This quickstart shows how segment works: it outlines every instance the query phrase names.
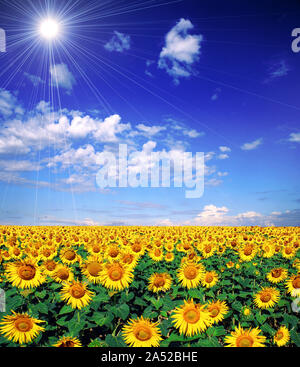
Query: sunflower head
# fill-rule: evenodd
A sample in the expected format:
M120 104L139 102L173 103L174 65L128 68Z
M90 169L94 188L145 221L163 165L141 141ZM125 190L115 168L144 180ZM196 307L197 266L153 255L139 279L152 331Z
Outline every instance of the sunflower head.
M158 322L154 323L147 319L141 317L135 320L131 319L128 324L124 326L122 331L125 342L129 345L133 347L158 347L162 339L161 337L161 333L158 327Z

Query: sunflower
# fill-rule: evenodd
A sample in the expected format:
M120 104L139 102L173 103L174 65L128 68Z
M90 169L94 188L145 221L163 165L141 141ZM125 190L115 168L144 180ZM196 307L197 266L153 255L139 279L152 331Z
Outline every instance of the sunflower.
M277 331L273 339L274 344L276 344L280 347L286 345L289 341L290 339L290 335L289 331L285 326L281 326Z
M275 247L272 243L268 242L267 242L263 244L262 247L263 252L262 256L265 258L271 258L275 253Z
M211 320L212 322L217 324L218 323L224 319L224 315L229 311L229 309L225 301L222 301L218 300L215 302L209 302L207 308L210 314Z
M216 248L210 243L203 245L202 251L202 255L204 259L208 258L212 256L216 250Z
M201 280L202 285L208 288L210 288L214 286L218 281L218 274L214 271L209 271L204 274Z
M55 270L52 275L53 279L57 282L61 283L66 282L72 282L74 278L74 275L72 271L67 265L59 264L55 269Z
M259 335L261 331L258 327L253 329L249 328L250 329L244 329L239 325L230 335L225 337L224 342L227 344L226 347L262 347L266 346L264 344L266 340L266 337L262 335Z
M72 264L73 264L79 260L79 258L75 250L71 248L65 247L60 250L60 254L59 255L62 262L69 265Z
M45 282L45 278L42 274L40 269L37 265L36 262L30 259L26 259L20 261L8 264L6 268L6 274L7 278L12 284L12 285L22 289L27 288L34 288Z
M161 333L158 327L159 323L157 322L154 323L147 319L144 319L142 315L142 317L135 319L130 319L127 325L123 327L122 331L125 342L130 346L135 347L158 347L162 339L161 337Z
M212 323L210 312L207 310L206 305L196 304L193 299L186 301L184 299L184 305L178 307L173 311L174 315L172 316L174 325L179 330L180 334L188 336L192 336L196 334L200 333L206 330Z
M52 346L55 347L82 347L82 345L78 338L72 337L62 337Z
M183 287L192 288L196 288L199 284L204 274L204 268L202 264L200 264L192 262L186 262L181 265L181 266L178 271L178 275L177 275L180 282Z
M174 260L174 256L175 257L173 252L167 252L165 255L165 261L168 262L172 262Z
M163 260L164 256L163 250L161 248L155 247L154 247L152 251L148 252L149 255L151 259L157 262Z
M71 307L74 309L80 309L84 307L90 303L91 299L91 298L94 294L94 292L89 291L86 284L76 281L71 282L73 283L65 283L61 291L60 290L61 298L63 301L67 301L67 304L72 306Z
M138 262L137 255L134 255L131 251L127 250L123 250L120 255L120 262L125 265L134 269Z
M149 279L149 284L148 289L151 291L156 293L157 292L161 291L165 292L170 289L172 283L172 279L171 276L167 273L155 273L151 275Z
M51 276L55 273L56 270L59 265L53 260L46 260L41 266L41 270L43 274Z
M275 268L270 271L267 275L267 279L271 282L276 284L286 279L288 274L288 272L286 269L279 267L281 268Z
M294 257L296 253L296 249L291 246L285 246L282 250L282 252L281 253L284 258L289 259L290 259Z
M286 287L288 288L288 292L291 296L296 297L300 295L300 274L296 274L298 275L294 275L286 281Z
M254 302L256 306L262 309L265 309L273 307L278 301L280 296L280 292L276 289L271 287L263 287L258 293L254 295Z
M103 268L103 263L99 261L97 256L93 255L95 256L90 256L85 262L82 267L82 274L84 274L90 282L95 283L95 284L100 283L100 273Z
M133 279L133 276L131 268L124 265L118 262L114 262L112 263L107 263L104 267L100 274L100 280L101 284L105 286L106 288L120 290L127 288Z
M13 310L13 315L8 315L3 317L3 321L0 322L0 333L4 335L8 340L11 340L16 343L17 342L20 344L26 343L30 343L39 333L45 330L45 329L37 324L44 322L44 321L36 319L30 316L26 313L15 313Z
M243 248L239 250L239 255L241 260L245 262L248 262L252 260L255 256L257 251L252 244L247 244L247 245L243 247Z
M23 255L23 251L17 246L12 246L14 247L10 247L9 252L10 255L12 259L16 260L20 260L21 259Z

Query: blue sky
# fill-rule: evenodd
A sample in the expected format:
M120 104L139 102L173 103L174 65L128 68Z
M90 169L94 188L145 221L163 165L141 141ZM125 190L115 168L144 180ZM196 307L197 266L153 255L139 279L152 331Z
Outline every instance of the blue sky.
M0 224L53 225L93 224L198 225L300 225L299 157L300 139L299 119L300 53L294 53L291 48L293 29L299 27L300 6L298 1L193 1L109 1L102 3L91 1L42 1L36 2L3 0L0 6L0 27L6 31L6 52L0 52ZM145 166L145 160L151 152L164 152L171 159L176 159L186 152L205 152L205 188L203 196L197 199L185 199L185 188L122 188L100 189L95 182L103 153L117 151L119 144L127 144L130 151L138 154L138 166ZM59 23L60 30L55 41L44 40L39 31L41 21L50 17Z

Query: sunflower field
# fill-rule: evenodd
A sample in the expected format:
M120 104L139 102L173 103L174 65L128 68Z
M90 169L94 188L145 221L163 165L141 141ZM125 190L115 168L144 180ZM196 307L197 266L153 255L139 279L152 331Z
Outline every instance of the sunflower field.
M293 347L300 346L300 328L299 324L300 304L300 227L294 227L133 227L66 227L0 226L0 288L2 300L0 311L0 347L7 347L127 347L188 347Z

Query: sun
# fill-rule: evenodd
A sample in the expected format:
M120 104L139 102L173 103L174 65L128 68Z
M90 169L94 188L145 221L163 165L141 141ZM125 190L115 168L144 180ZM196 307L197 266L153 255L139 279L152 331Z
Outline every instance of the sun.
M47 39L50 40L57 38L58 34L59 34L60 28L59 23L54 19L49 18L44 20L40 23L40 33L42 37Z

